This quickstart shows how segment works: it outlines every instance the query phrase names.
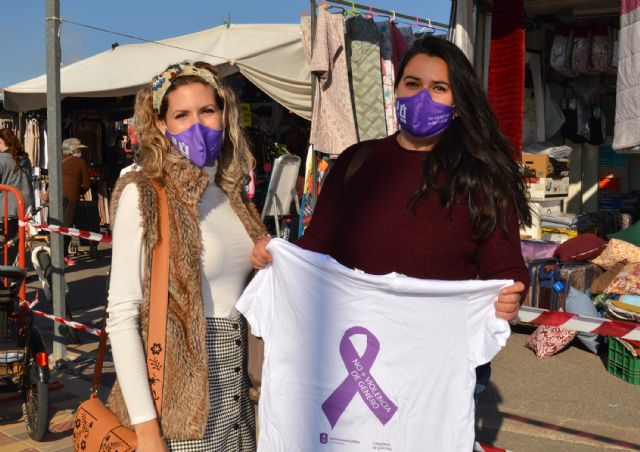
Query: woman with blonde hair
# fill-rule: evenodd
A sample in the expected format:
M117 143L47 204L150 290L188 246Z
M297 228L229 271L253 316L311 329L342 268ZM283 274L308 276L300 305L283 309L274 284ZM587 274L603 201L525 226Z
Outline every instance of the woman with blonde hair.
M210 65L200 62L171 65L137 94L135 109L136 128L140 139L140 170L120 177L113 194L112 208L115 213L107 330L110 335L117 378L108 404L124 425L135 428L139 450L253 451L256 447L254 410L246 394L249 386L246 368L246 323L234 306L252 270L250 258L254 244L266 231L255 208L243 192L244 182L254 162L239 120L237 101L227 84ZM151 251L158 238L158 204L152 183L162 185L166 192L169 215L169 295L165 349L165 369L161 413L156 413L145 360L149 307Z

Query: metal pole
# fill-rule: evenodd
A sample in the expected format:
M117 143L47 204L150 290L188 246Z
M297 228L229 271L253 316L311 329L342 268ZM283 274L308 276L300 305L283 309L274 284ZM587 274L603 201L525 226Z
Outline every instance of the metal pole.
M59 33L61 24L59 0L46 0L45 25L46 29L47 99L47 116L48 142L47 150L49 162L49 224L61 225L63 216L62 191L61 147L61 113L60 70L61 54ZM53 311L54 315L65 318L64 258L63 247L63 236L58 234L50 234L50 241L51 245ZM54 322L53 351L52 356L55 363L64 365L67 358L66 341L61 332L62 325Z
M452 0L452 6L451 8L449 21L448 40L451 42L455 41L454 40L455 27L457 19L457 0Z
M341 0L328 0L328 3L332 3L339 4L344 6L353 7L362 10L362 12L366 14L370 11L386 15L395 15L396 18L400 18L413 21L417 21L422 24L426 25L430 25L448 29L452 25L434 21L430 21L429 19L421 18L414 16L410 16L405 14L397 13L393 11L372 7L369 5L360 4L349 1Z

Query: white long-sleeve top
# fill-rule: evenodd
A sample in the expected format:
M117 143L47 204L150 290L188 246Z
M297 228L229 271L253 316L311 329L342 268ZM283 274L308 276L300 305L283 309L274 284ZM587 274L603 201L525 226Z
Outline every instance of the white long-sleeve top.
M113 228L112 259L108 305L109 317L106 328L109 335L117 375L132 424L136 424L157 418L148 382L145 355L140 332L139 320L143 289L145 249L142 244L142 219L138 206L138 190L135 184L130 184L122 191ZM234 306L242 292L251 268L250 256L253 248L252 241L223 191L213 182L216 166L203 168L209 176L210 182L200 201L200 226L203 243L201 266L201 285L205 317L234 318L240 315Z

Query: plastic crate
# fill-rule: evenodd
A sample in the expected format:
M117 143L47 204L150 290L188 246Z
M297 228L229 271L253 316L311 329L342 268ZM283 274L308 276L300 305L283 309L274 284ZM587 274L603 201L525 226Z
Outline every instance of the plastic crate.
M607 368L608 372L631 384L640 385L640 358L635 357L617 340L613 338L609 338L608 355L608 361Z

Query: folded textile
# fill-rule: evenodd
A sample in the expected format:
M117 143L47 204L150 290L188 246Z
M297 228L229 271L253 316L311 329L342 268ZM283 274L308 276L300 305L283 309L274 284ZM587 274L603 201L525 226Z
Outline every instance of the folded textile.
M546 228L562 230L571 230L580 232L589 229L591 224L587 222L588 223L579 223L572 225L568 225L556 222L548 221L543 221L539 224L542 228Z
M634 307L640 309L640 296L636 295L628 295L624 294L626 295L621 295L618 301L627 305L629 305Z
M577 225L582 223L586 223L589 221L589 217L583 214L559 213L554 213L552 214L546 214L541 216L541 221L547 221L562 224L566 226L572 226Z
M614 300L610 303L614 306L622 310L635 313L640 314L640 307L635 306L627 304L621 301L616 301Z
M618 307L613 304L612 300L607 300L606 305L607 309L607 313L611 318L622 320L636 322L640 322L640 313L637 313L623 309Z
M569 158L572 152L572 148L564 145L560 146L556 146L550 145L548 146L543 143L538 143L534 144L530 144L525 146L523 150L527 153L538 154L544 154L548 155L553 158L557 159L564 158Z

